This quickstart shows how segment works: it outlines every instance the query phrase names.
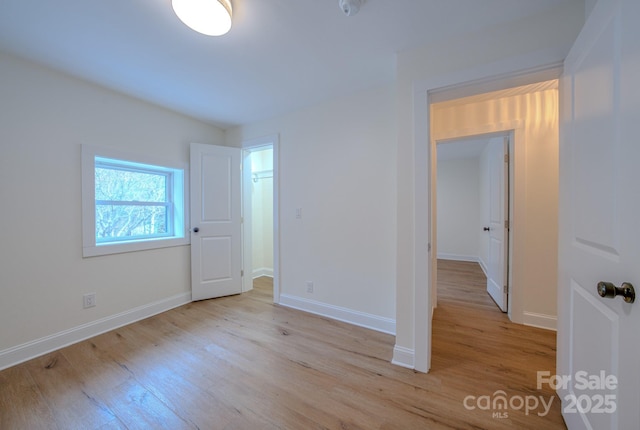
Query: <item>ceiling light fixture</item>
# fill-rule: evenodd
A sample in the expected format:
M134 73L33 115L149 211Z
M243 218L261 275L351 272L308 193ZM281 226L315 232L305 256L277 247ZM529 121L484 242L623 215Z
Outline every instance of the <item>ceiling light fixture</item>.
M182 22L192 29L200 33L211 36L218 36L226 34L231 29L232 19L232 9L231 0L172 0L172 6L176 14Z

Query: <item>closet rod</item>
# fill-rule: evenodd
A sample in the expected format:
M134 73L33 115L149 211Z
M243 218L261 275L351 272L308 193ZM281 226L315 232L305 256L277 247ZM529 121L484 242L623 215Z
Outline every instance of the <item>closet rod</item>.
M272 179L273 177L273 172L271 171L258 171L260 172L256 172L252 173L253 182L256 183L260 180L263 179Z

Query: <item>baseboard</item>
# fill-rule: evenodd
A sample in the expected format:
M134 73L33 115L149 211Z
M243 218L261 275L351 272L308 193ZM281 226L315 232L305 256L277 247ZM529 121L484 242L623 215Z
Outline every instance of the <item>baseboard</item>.
M488 270L487 266L480 256L478 259L478 263L483 271L486 278L487 277L488 279Z
M252 271L252 275L253 279L259 278L264 276L273 278L274 274L273 269L271 268L257 268L259 269L255 269Z
M414 361L415 354L414 350L396 345L393 351L393 355L392 364L411 369L414 369L415 365L415 359Z
M385 333L395 335L396 327L396 323L394 319L386 318L324 303L294 296L286 294L281 294L279 304L288 307L319 315Z
M529 312L523 312L523 324L526 325L550 330L557 331L557 317L555 316L548 315Z
M470 262L479 262L479 257L475 256L464 255L458 254L442 253L438 253L437 256L438 259L447 260L463 261Z
M191 292L186 292L123 312L88 323L1 351L0 352L0 370L7 368L31 359L98 335L149 317L191 302Z

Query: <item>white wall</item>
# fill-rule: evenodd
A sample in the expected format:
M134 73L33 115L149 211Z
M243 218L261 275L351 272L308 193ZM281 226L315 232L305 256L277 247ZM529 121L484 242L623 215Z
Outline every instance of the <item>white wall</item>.
M392 86L383 86L265 121L227 131L227 143L238 147L243 140L279 133L280 264L281 302L386 331L395 331L395 215L396 187L394 91ZM314 281L314 293L307 293L306 281ZM296 208L302 208L302 219L296 219Z
M587 19L591 13L597 2L597 0L585 0L585 19Z
M477 261L479 257L480 247L478 231L481 230L480 195L480 189L479 185L480 173L479 158L464 158L438 161L437 170L437 248L438 258L468 261Z
M426 90L489 76L497 76L520 69L526 69L562 61L568 52L584 23L584 2L576 0L540 15L496 26L474 34L442 42L434 43L398 54L396 71L398 148L397 257L396 283L397 287L397 331L394 362L426 371L427 335L416 336L416 332L430 331L428 319L423 319L426 328L415 329L416 319L416 293L421 301L426 297L425 284L431 274L424 270L418 273L418 267L414 262L424 251L418 250L414 238L423 236L428 227L417 222L414 215L417 208L420 213L429 212L426 208L430 183L429 177L423 178L422 173L428 170L428 152L424 154L424 137L414 135L419 130L428 128L427 118L420 115L417 109L420 97L427 99ZM426 266L425 260L418 263ZM416 188L416 177L420 180ZM422 158L416 160L416 153ZM424 88L424 93L417 93Z
M224 144L224 134L221 130L174 113L49 70L0 52L0 196L2 208L0 218L0 368L26 358L25 354L41 352L40 347L57 347L59 342L68 342L119 321L190 301L190 247L186 246L82 259L81 218L81 144L87 144L119 148L188 163L190 142ZM96 291L97 307L82 310L82 294Z

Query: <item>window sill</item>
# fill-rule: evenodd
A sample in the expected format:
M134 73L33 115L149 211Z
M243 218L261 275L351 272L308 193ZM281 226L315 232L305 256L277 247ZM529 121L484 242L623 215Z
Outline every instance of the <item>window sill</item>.
M83 257L90 257L106 255L140 251L172 247L190 245L190 240L186 237L182 238L169 238L161 239L143 240L128 242L105 244L94 246L83 247Z

